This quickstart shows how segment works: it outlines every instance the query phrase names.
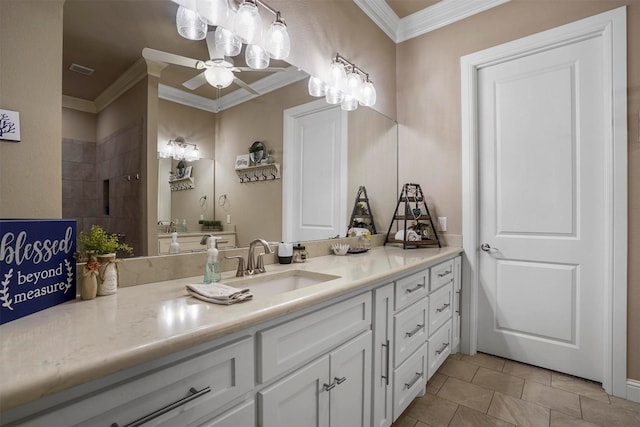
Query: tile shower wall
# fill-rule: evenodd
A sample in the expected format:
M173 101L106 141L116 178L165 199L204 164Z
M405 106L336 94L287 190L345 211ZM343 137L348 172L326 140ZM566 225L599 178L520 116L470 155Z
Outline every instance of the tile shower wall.
M140 254L141 233L143 222L141 204L142 185L140 148L142 143L142 123L136 123L120 129L96 143L71 139L63 139L63 214L65 218L75 218L78 222L78 231L88 231L93 223L100 225L108 232L122 235L125 242L134 248L134 254Z

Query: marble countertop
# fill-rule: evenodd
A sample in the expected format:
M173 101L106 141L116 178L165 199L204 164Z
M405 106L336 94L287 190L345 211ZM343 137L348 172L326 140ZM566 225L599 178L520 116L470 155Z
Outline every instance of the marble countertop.
M338 279L273 296L257 297L250 301L228 306L221 306L199 301L186 293L185 285L189 283L201 283L201 276L120 288L116 294L85 301L77 299L16 320L0 326L0 412L169 354L331 298L364 286L396 276L404 271L433 264L462 252L459 247L431 248L405 250L395 247L378 247L365 254L342 256L323 256L309 259L306 263L283 265L268 265L266 275L293 269L335 275ZM234 272L225 272L222 280L231 283Z

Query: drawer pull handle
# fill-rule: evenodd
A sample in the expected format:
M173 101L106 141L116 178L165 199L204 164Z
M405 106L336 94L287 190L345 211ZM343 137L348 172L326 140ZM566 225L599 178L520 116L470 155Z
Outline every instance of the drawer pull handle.
M405 292L406 293L410 294L414 292L420 290L418 289L423 288L426 286L423 284L417 284L414 288L406 289Z
M449 343L443 343L443 347L439 350L437 350L436 349L435 354L438 355L445 351L446 349L449 345Z
M440 278L444 277L452 273L452 270L448 270L443 273L439 273L438 276Z
M440 308L436 309L436 312L439 313L447 309L450 305L451 304L447 303L445 304Z
M424 324L418 324L415 329L410 332L406 332L405 336L410 338L420 331L424 326Z
M342 377L342 378L335 377L334 379L337 384L339 385L346 381L347 379L346 377Z
M389 383L390 362L389 358L390 350L389 340L386 340L386 343L381 346L385 348L386 358L385 357L386 362L386 366L385 375L381 376L382 378L386 380L386 384L388 387Z
M207 386L201 390L197 390L192 386L189 391L191 394L183 398L168 405L142 417L122 427L135 427L140 426L164 414L173 410L210 392L211 392L211 388ZM114 422L110 427L119 427L119 424Z
M335 388L336 384L335 382L334 382L330 384L326 384L326 383L323 385L324 391L329 391L334 388Z
M413 378L411 382L407 383L405 383L405 389L410 389L423 377L423 373L416 373L415 377Z

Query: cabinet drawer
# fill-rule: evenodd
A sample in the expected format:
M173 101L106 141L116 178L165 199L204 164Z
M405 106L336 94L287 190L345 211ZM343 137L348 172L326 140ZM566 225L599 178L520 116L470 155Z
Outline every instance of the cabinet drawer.
M247 427L256 426L256 410L254 400L252 399L249 401L237 406L213 419L213 420L201 424L201 427Z
M429 335L433 334L441 326L449 319L452 317L453 308L453 282L451 282L429 295Z
M399 365L420 346L427 340L428 320L428 304L429 297L425 297L413 305L405 309L394 316L394 344L395 342L394 356L395 366Z
M266 381L328 351L359 332L371 328L371 291L363 294L266 330L257 333L260 356L259 369L259 377L261 382Z
M426 269L396 281L395 286L395 311L399 310L417 301L429 293L429 288L428 290L429 270Z
M424 343L416 352L399 367L394 372L394 385L393 400L394 404L393 411L393 420L395 421L409 405L416 396L424 393L426 385L427 365L427 354L428 344Z
M82 426L113 425L123 426L145 417L150 425L187 425L204 417L239 396L251 390L254 386L254 354L253 341L250 337L239 341L190 357L104 390L85 399L81 399L29 422L33 426L72 425Z
M454 279L454 260L452 259L431 267L430 276L430 290L434 291L450 281Z
M433 375L444 361L451 353L452 341L451 343L452 333L452 321L450 320L428 339L429 346L428 366L428 379Z

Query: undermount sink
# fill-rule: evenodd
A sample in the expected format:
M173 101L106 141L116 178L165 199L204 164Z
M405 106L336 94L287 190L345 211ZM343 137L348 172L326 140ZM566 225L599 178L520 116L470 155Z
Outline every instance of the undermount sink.
M311 286L339 278L338 276L300 270L291 270L291 271L269 274L261 274L237 280L227 282L226 284L238 288L248 288L255 297L275 295Z

